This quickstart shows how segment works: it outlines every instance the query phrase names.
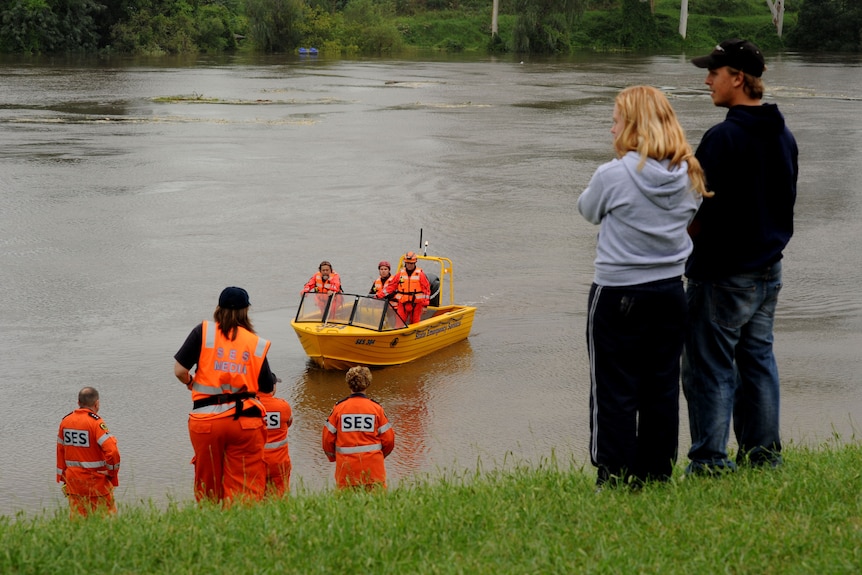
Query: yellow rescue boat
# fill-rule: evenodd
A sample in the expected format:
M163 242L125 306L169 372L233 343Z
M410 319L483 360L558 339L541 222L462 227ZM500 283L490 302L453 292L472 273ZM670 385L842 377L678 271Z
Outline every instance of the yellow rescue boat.
M425 309L420 322L406 326L389 301L368 295L343 293L333 294L303 293L295 319L291 323L307 355L321 368L343 370L358 365L373 367L391 366L406 363L427 355L468 337L476 311L476 307L454 304L453 270L451 259L424 255L417 255L417 266L422 268L431 283L430 305ZM403 267L403 256L397 269Z

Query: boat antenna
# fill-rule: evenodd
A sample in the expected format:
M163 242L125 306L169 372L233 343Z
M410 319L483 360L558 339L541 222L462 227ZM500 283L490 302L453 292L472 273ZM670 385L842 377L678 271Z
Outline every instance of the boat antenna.
M428 241L423 242L423 230L424 229L420 228L420 249L421 251L424 247L423 256L427 256L427 253Z

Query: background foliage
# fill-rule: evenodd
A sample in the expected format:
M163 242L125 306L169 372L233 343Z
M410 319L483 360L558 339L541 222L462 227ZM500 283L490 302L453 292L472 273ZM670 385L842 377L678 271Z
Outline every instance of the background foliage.
M784 39L777 36L764 0L690 0L687 39L678 35L680 0L499 0L499 35L492 39L490 31L492 0L4 0L0 6L0 52L38 53L99 52L155 55L246 50L269 52L292 52L305 45L332 54L395 54L411 46L448 51L510 51L522 53L567 53L574 49L623 50L656 50L711 46L719 39L735 36L753 39L765 49L785 48L824 51L862 52L862 2L858 0L791 0L785 16Z
M799 24L792 32L789 39L796 48L808 50L858 52L862 51L862 0L805 0L799 11Z

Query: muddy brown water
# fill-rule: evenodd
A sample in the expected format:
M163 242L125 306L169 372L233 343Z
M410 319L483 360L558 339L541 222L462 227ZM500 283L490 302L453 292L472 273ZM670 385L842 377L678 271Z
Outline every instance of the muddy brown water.
M367 291L376 274L376 262L418 247L420 229L432 253L454 261L456 301L478 307L470 339L412 364L375 371L370 394L382 403L396 426L397 446L387 465L392 484L428 476L556 460L588 465L588 368L583 329L597 230L578 216L574 201L597 166L611 158L611 100L623 86L644 82L666 89L693 143L725 113L711 105L701 72L682 55L584 55L564 59L524 61L478 57L348 61L293 57L95 61L0 58L0 270L3 400L0 404L0 513L37 513L64 505L54 478L56 428L85 384L102 393L102 414L118 438L123 460L118 498L121 504L191 500L192 451L186 430L189 394L172 376L173 356L194 324L211 316L219 291L228 284L248 288L256 330L273 342L269 359L283 381L278 390L296 410L290 437L294 488L330 489L333 470L320 449L321 426L333 403L347 393L342 374L311 368L289 323L296 311L299 290L323 258L332 261L348 291ZM862 249L862 106L860 58L806 59L793 54L768 54L767 99L779 104L799 142L801 171L796 233L787 251L775 344L783 385L782 425L785 442L807 444L852 438L862 414ZM689 442L684 412L679 444L683 458Z

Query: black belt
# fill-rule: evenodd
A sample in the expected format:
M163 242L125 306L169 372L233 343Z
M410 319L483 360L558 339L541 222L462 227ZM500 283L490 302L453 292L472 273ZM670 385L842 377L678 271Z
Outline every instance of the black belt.
M256 392L242 392L230 394L222 394L211 396L193 401L193 408L196 409L213 405L218 405L236 402L236 410L233 419L237 419L241 416L261 416L260 411L255 407L250 409L243 413L243 400L246 399L256 398ZM254 410L257 413L249 413Z

